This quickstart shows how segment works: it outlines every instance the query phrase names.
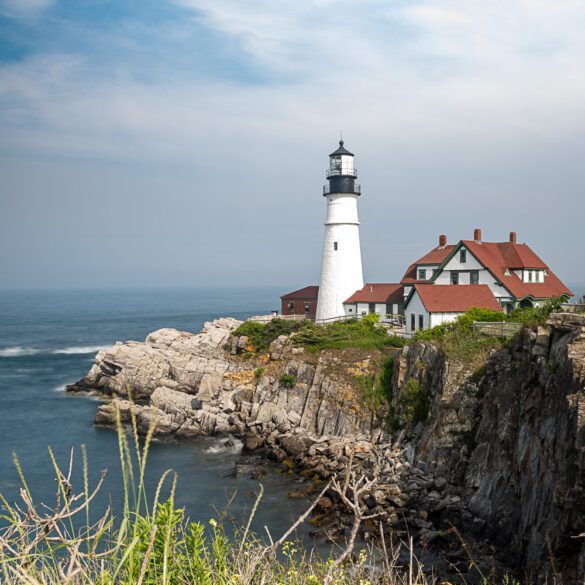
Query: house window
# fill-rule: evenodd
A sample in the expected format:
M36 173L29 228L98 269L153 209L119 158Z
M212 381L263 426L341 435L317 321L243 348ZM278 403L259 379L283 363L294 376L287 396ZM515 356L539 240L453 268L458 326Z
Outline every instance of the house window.
M368 310L369 308L369 313L375 313L375 303L369 303Z
M424 329L424 315L419 315L418 318L419 316L418 322L419 320L419 328L420 330Z
M450 276L452 286L453 285L458 285L459 283L459 273L455 271L451 271Z
M337 251L338 249L338 242L334 242L333 245L334 251Z
M386 315L392 315L393 313L392 308L392 304L386 304Z
M532 270L531 272L530 270L526 272L528 272L528 282L532 282L533 280Z
M479 271L475 270L477 271L471 271L470 274L470 284L475 285L479 284Z
M349 312L352 313L353 311L353 309L351 308L349 308Z
M438 268L434 268L432 271L432 276L434 277L439 273L439 269Z
M426 269L420 269L419 267L418 272L418 280L426 280Z
M416 318L415 314L411 314L411 331L415 331L416 329Z
M466 263L466 251L465 249L461 249L460 252L460 263Z
M305 308L305 313L309 313L311 309L311 307L310 303L305 303L304 310Z
M294 302L289 302L288 305L288 309L292 311L294 311Z

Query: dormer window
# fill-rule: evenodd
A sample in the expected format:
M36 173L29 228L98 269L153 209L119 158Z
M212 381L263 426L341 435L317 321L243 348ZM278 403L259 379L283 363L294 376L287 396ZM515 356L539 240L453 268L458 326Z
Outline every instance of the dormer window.
M426 280L426 269L419 268L418 271L418 280Z
M465 262L466 264L466 258L467 254L465 249L461 249L459 253L460 259L460 263L464 264Z

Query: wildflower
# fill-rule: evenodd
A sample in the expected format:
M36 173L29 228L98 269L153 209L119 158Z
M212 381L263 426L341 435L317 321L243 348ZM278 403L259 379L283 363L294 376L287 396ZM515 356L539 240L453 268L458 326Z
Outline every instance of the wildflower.
M214 529L217 525L217 521L213 518L212 517L209 521L209 523Z

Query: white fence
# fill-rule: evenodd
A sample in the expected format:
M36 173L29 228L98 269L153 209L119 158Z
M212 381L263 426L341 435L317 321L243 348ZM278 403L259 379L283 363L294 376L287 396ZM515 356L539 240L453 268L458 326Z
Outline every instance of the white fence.
M274 318L292 321L313 321L318 324L326 324L341 321L360 320L369 314L349 315L343 315L338 317L334 317L326 319L320 319L318 320L310 318L303 314L297 314L283 315L274 313L269 315L264 315L254 316L248 319L248 321L263 323L269 322ZM404 316L399 314L378 314L380 317L380 324L387 325L393 325L399 327L404 326L405 320Z

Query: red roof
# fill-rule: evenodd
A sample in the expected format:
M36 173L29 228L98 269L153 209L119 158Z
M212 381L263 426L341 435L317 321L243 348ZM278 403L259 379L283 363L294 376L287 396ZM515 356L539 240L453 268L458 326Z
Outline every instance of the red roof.
M504 286L515 298L522 298L529 296L536 298L546 298L559 297L565 295L573 296L573 294L535 253L528 245L509 242L498 243L482 242L477 242L473 240L463 240L462 242L470 251ZM516 269L546 269L547 273L543 283L526 283L512 271Z
M316 300L318 296L319 286L313 286L308 286L303 288L281 296L281 299L292 300Z
M449 255L455 247L455 245L447 245L445 246L439 246L433 249L418 260L409 266L401 281L404 284L418 282L425 282L417 279L416 268L420 265L440 265ZM430 273L428 277L432 276Z
M370 302L381 303L402 302L404 299L404 287L399 283L366 283L362 289L356 292L343 303Z
M416 284L414 287L420 298L426 310L430 313L455 313L464 312L474 307L490 309L496 311L501 311L503 310L491 291L488 285L448 285Z

